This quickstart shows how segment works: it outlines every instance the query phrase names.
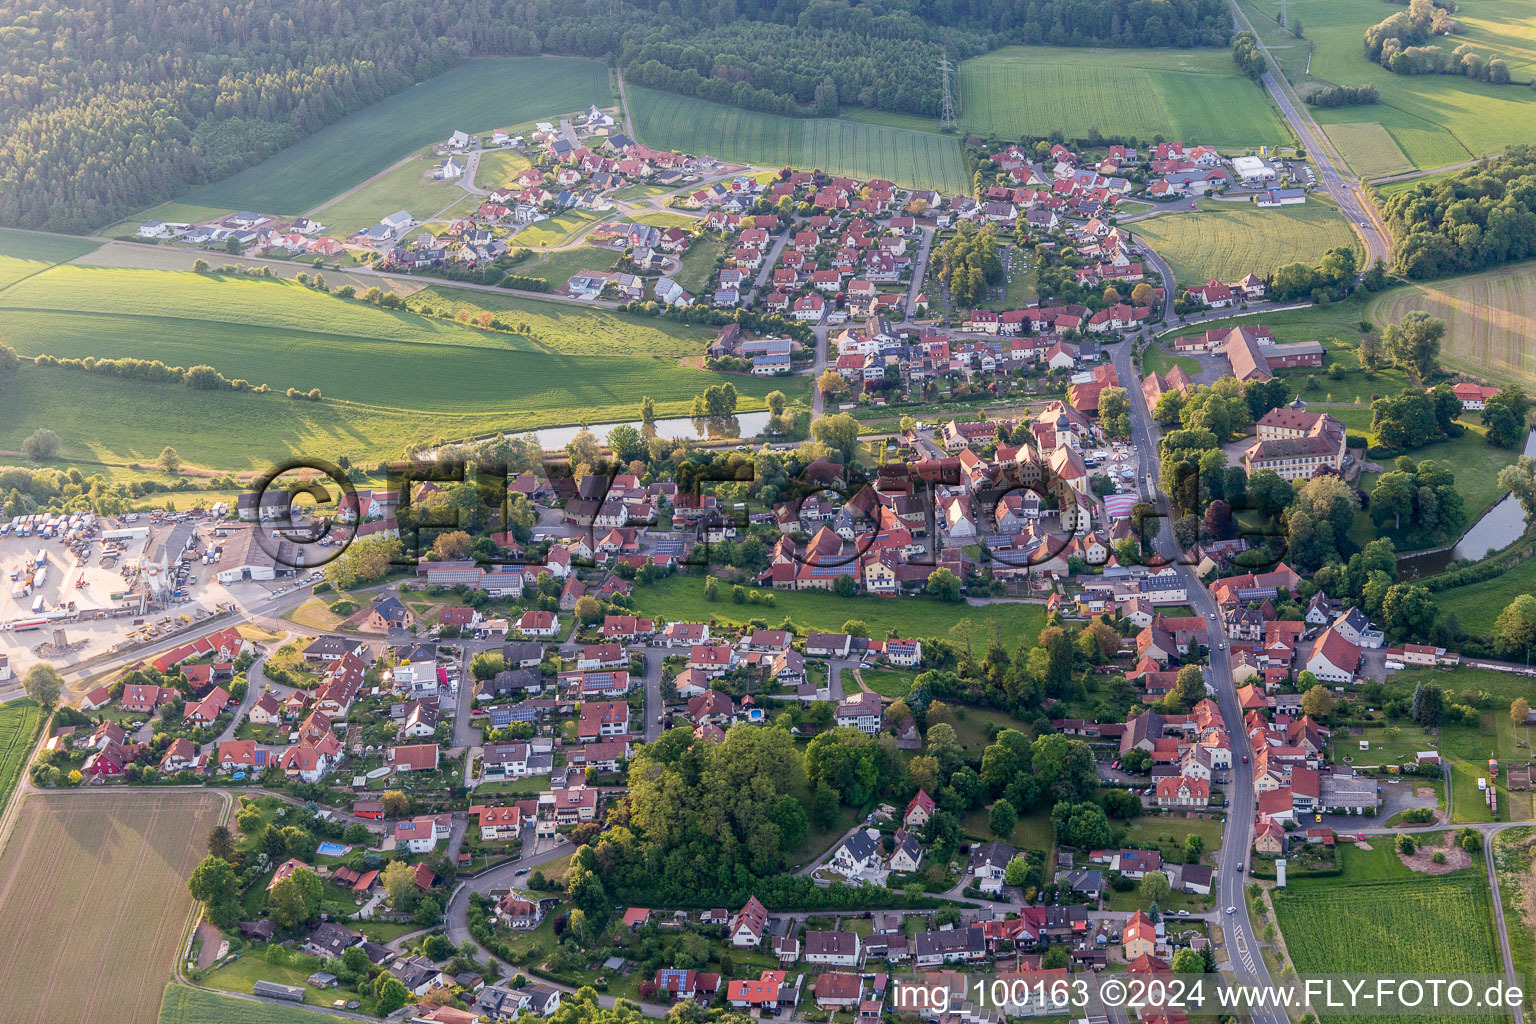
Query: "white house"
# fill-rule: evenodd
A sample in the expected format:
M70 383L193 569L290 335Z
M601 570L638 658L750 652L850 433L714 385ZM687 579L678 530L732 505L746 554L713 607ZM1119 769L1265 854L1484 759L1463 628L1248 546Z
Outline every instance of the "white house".
M1344 636L1335 625L1322 632L1313 643L1304 667L1322 682L1353 683L1361 662L1361 649Z
M868 691L862 691L857 694L845 697L839 706L836 715L836 723L838 727L851 727L869 735L874 735L880 732L883 724L883 707L878 695Z
M808 963L835 966L858 967L862 960L862 948L859 935L851 931L808 931L805 936L803 959Z
M393 837L396 847L404 846L410 853L424 853L432 851L439 841L448 839L451 833L451 816L446 813L434 816L424 816L402 820L396 823Z
M755 948L761 943L767 927L768 912L761 902L754 897L750 897L747 902L731 921L728 930L731 945L738 948Z
M996 842L975 845L970 856L969 867L975 878L977 886L982 892L993 893L1001 891L1008 863L1016 856L1016 851L1012 847Z
M858 877L880 865L877 839L878 833L872 829L861 829L855 831L834 850L826 865L829 869L850 878Z

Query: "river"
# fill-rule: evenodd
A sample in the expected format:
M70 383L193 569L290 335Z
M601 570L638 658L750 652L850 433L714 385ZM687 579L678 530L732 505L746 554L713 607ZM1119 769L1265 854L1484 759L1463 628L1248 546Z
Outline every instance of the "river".
M1461 559L1478 560L1509 545L1521 536L1525 527L1524 510L1514 494L1506 494L1465 532L1455 545L1446 549L1402 556L1399 561L1399 576L1404 579L1417 579L1443 572L1454 562ZM1536 457L1536 429L1528 435L1523 454Z

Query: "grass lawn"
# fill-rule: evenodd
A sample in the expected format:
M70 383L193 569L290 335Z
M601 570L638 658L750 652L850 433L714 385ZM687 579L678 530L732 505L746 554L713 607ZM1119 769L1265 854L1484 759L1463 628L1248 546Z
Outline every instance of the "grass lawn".
M382 944L393 940L410 933L421 930L415 923L408 923L377 921L363 921L355 923L356 929L364 934L368 940Z
M336 999L360 999L364 1004L363 1009L367 1013L373 1002L372 996L362 996L353 990L338 988L323 989L307 984L305 980L317 967L296 967L268 962L254 955L244 955L203 975L201 982L210 987L230 992L252 994L255 982L262 980L303 988L305 992L304 1004L313 1006L330 1007Z
M343 618L331 611L325 598L310 598L298 606L285 613L283 618L310 629L329 630L337 628ZM333 597L328 594L327 598Z
M474 185L478 187L493 190L501 186L511 184L518 174L533 166L527 156L514 148L483 150L477 165Z
M611 193L612 198L622 201L631 201L654 197L674 190L672 187L652 184L637 184L623 187Z
M1464 0L1455 15L1463 31L1450 38L1433 40L1448 51L1464 43L1485 58L1500 55L1510 64L1512 85L1497 86L1457 76L1399 76L1364 58L1360 43L1364 30L1385 17L1377 0L1283 0L1287 15L1302 22L1306 38L1315 44L1308 75L1305 63L1280 59L1293 83L1375 84L1381 102L1368 108L1311 109L1314 115L1357 169L1366 174L1382 173L1384 155L1391 155L1376 138L1356 132L1334 135L1333 125L1377 124L1385 129L1407 160L1423 170L1502 151L1508 145L1530 139L1536 120L1536 96L1523 86L1536 70L1536 5L1529 0ZM1246 0L1244 8L1256 22L1267 17L1272 25L1281 0Z
M1070 138L1085 137L1092 128L1106 135L1134 135L1146 140L1158 133L1187 142L1242 149L1287 142L1291 138L1261 88L1238 74L1227 51L1115 48L1109 61L1084 61L1081 48L1014 45L962 62L959 75L960 92L965 101L960 123L967 130L1010 138L1047 135L1059 129Z
M1370 307L1371 316L1379 325L1399 321L1406 312L1419 310L1444 319L1447 325L1440 361L1449 368L1470 373L1498 384L1516 384L1529 390L1536 385L1536 352L1529 342L1535 323L1531 311L1536 308L1536 262L1529 261L1484 272L1395 288L1376 297Z
M1466 512L1466 526L1472 525L1484 511L1500 499L1506 492L1498 485L1497 477L1503 467L1512 463L1518 452L1487 445L1485 437L1486 432L1477 413L1464 413L1458 420L1466 429L1463 436L1398 453L1418 462L1433 460L1446 463L1455 475L1456 488L1462 495ZM1351 432L1365 435L1374 446L1376 438L1370 427L1370 412L1366 404L1333 405L1325 402L1315 404L1310 408L1328 413L1341 420ZM1373 489L1378 474L1361 474L1360 487L1367 492ZM1379 457L1372 459L1389 468L1396 455ZM1366 515L1362 528L1374 532L1374 526ZM1339 382L1325 380L1318 387L1333 386ZM1410 550L1406 544L1399 544L1399 551ZM1370 401L1367 395L1360 396L1363 402Z
M1491 632L1499 614L1510 604L1514 596L1525 593L1536 593L1536 559L1528 559L1494 579L1437 592L1434 596L1442 612L1454 611L1463 628L1472 634ZM1520 677L1509 677L1524 683L1529 688L1529 683ZM1524 694L1531 696L1528 688Z
M720 255L724 250L725 242L715 239L695 239L681 257L682 267L674 278L681 287L697 296L703 294L710 284Z
M1029 849L1039 851L1045 855L1048 865L1055 845L1054 831L1048 808L1026 816L1019 816L1012 835L1002 840L1018 849ZM990 807L979 807L969 812L961 823L967 833L988 841L998 838L991 831L989 821Z
M1030 727L1005 712L957 705L954 709L953 724L957 739L971 757L979 758L986 747L992 743L992 734L1011 728L1031 736L1035 733Z
M895 698L905 697L910 691L916 672L898 669L871 669L859 671L859 675L866 689L886 697Z
M378 223L382 218L402 209L408 211L416 221L424 223L436 219L440 211L468 197L456 181L433 180L431 173L438 160L427 153L416 156L356 192L320 207L315 215L326 227L327 234L340 240Z
M97 247L96 243L64 236L40 234L17 230L0 228L0 291L4 291L18 281L44 270L53 265L71 260L90 252Z
M1169 816L1146 816L1133 819L1126 825L1126 845L1131 848L1159 849L1166 860L1182 861L1186 835L1199 834L1204 842L1203 862L1214 863L1213 855L1221 845L1224 823L1216 818L1202 819L1188 819Z
M529 225L515 234L511 240L513 244L533 248L543 248L559 246L569 243L577 233L589 226L614 215L587 210L573 209L564 211L549 218Z
M674 227L679 227L685 230L697 229L702 223L700 218L689 216L682 213L660 210L652 210L634 214L627 219L633 222L657 227L663 230Z
M1414 762L1416 752L1439 748L1439 741L1422 727L1406 720L1397 723L1364 725L1359 735L1347 735L1341 730L1333 737L1331 759L1338 763L1348 764L1358 768L1401 765ZM1400 678L1405 673L1396 673L1392 678L1392 689L1401 692L1403 688ZM1369 743L1368 749L1361 749L1360 742ZM1411 693L1412 685L1406 689Z
M1005 648L1011 651L1022 638L1033 643L1044 623L1044 607L1032 604L995 604L983 607L944 604L924 597L904 598L859 597L849 600L821 591L774 591L776 606L736 605L728 601L708 602L703 595L703 579L691 576L673 576L634 590L636 613L671 620L741 622L760 616L775 624L787 616L803 631L838 631L850 618L865 622L872 637L883 637L894 627L905 637L946 636L952 625L967 618L978 628L972 643L984 647L994 626L1000 631Z
M567 57L477 58L348 116L237 175L181 197L183 203L220 210L249 209L270 213L299 215L427 145L446 139L455 130L475 132L613 103L607 68L599 61Z
M43 723L43 718L38 704L28 698L0 704L0 810L6 806L23 770Z
M1193 376L1202 370L1199 360L1191 356L1177 355L1164 348L1164 340L1171 342L1172 336L1178 336L1176 332L1165 339L1159 339L1144 350L1142 354L1142 366L1145 374L1157 373L1165 376L1176 367L1180 367L1188 374Z
M512 273L522 276L545 279L554 287L562 285L573 275L588 271L602 271L612 269L622 254L596 246L580 246L569 250L534 251L531 255L514 266ZM476 292L461 293L470 301L477 297Z
M236 998L175 983L166 984L157 1024L202 1024L215 1020L223 1024L314 1024L318 1021L342 1021L343 1018L309 1009L272 1002L261 1002Z
M627 87L634 120L634 137L655 148L714 155L724 160L774 168L788 166L863 179L884 178L903 186L935 189L949 194L966 193L970 184L957 137L844 119L803 119L756 112L632 85Z
M442 288L419 291L410 301L440 311L493 309L503 321L530 333L489 332L457 323L330 297L290 282L175 272L59 265L0 292L9 342L23 355L134 357L185 367L212 361L224 375L270 386L272 394L234 394L194 390L178 384L117 380L81 371L23 364L0 419L0 445L15 451L24 437L43 424L61 434L63 458L89 457L107 463L150 462L169 443L191 464L242 470L296 453L360 461L396 457L406 444L585 421L602 422L634 416L640 396L651 395L661 415L685 415L694 396L722 378L678 363L699 353L713 332L670 322L523 298ZM762 397L783 382L737 376L742 412L762 407ZM322 389L324 402L297 402L282 396L286 387Z
M1286 889L1272 892L1276 914L1297 970L1303 974L1336 973L1369 975L1400 974L1424 977L1497 972L1498 964L1487 885L1480 857L1471 868L1438 877L1415 875L1380 880L1298 878ZM1417 1021L1467 1021L1475 1018L1427 1015L1412 1017ZM1382 1019L1329 1014L1330 1021ZM1381 842L1382 859L1397 857ZM1432 933L1434 942L1423 940Z
M1330 201L1313 196L1302 206L1262 209L1253 204L1202 199L1198 212L1163 215L1138 222L1131 227L1169 263L1179 284L1194 285L1213 279L1229 282L1238 280L1250 272L1266 277L1284 264L1299 262L1315 267L1329 248L1354 245L1359 255L1358 241L1347 220Z
M835 820L828 828L818 829L812 824L805 839L791 857L793 867L797 868L813 861L828 850L840 838L861 821L863 816L859 808L845 806L839 803ZM802 786L790 789L789 795L794 797L804 806L809 807L811 803L810 787Z

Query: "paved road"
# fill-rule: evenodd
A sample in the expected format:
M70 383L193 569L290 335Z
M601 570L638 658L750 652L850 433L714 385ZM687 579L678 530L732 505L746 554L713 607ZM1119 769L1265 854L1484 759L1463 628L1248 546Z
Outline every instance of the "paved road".
M1233 913L1218 915L1231 970L1256 985L1269 986L1270 979L1244 896L1245 868L1252 840L1253 818L1256 805L1251 766L1235 756L1227 791L1228 805L1217 870L1217 908L1233 908ZM1213 598L1188 566L1177 566L1187 585L1191 609L1208 620L1207 643L1210 650L1211 674L1221 712L1233 736L1241 737L1242 714L1225 649L1226 637ZM1139 454L1138 488L1148 500L1158 501L1158 494L1148 493L1142 465L1151 473L1158 434L1131 365L1129 341L1113 346L1112 358L1131 398L1132 440ZM1164 518L1154 544L1157 553L1176 565L1182 556L1173 535L1171 520ZM1253 1013L1254 1024L1288 1024L1284 1013L1270 1007Z
M796 224L793 220L790 225L775 237L763 260L763 264L754 278L750 289L742 296L742 308L750 308L755 304L758 293L769 281L779 261L781 255L791 235L796 229Z
M922 291L928 265L930 252L935 233L935 229L920 228L920 236L914 258L914 268L904 309L903 323L911 323L916 312L916 299Z
M1412 180L1476 166L1487 160L1492 160L1504 154L1500 153L1480 158L1423 170L1416 170L1369 179L1369 184L1376 185Z
M1377 259L1389 260L1391 252L1389 236L1374 207L1365 194L1364 188L1285 78L1278 63L1269 52L1258 34L1254 34L1270 68L1263 76L1263 84L1319 169L1321 186L1335 199L1364 243L1367 267ZM1254 27L1235 1L1229 0L1234 16L1243 28L1252 31Z
M1493 854L1495 834L1486 834L1484 838L1484 850L1485 868L1489 881L1493 910L1504 969L1506 983L1511 987L1525 987L1525 979L1517 977L1509 939L1503 902L1501 896L1497 871ZM1511 1019L1515 1024L1524 1024L1523 1007L1517 1005L1510 1008Z
M252 663L246 672L247 684L247 691L234 716L214 743L218 743L233 739L239 724L243 722L254 704L262 693L270 689L280 700L286 698L294 689L274 683L265 676L263 666L266 659L264 655Z

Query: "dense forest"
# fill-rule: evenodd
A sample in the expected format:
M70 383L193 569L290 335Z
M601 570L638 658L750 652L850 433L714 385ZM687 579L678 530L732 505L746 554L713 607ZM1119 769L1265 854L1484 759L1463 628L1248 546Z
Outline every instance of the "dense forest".
M410 0L245 0L216 4L131 0L7 0L0 16L0 224L66 230L95 228L194 186L228 176L345 115L476 55L554 52L610 58L638 82L749 108L804 115L834 112L839 103L926 114L939 111L939 53L959 59L1010 42L1068 45L1225 45L1229 32L1221 0L908 0L902 5L848 0L469 0L449 6Z
M1393 264L1398 273L1417 280L1480 270L1536 255L1536 146L1513 146L1505 155L1447 178L1419 184L1383 199L1383 211L1394 240Z
M195 183L216 180L369 103L452 66L470 44L455 40L460 12L424 7L413 0L300 0L254 0L225 4L36 0L15 3L0 16L0 223L72 230L94 227Z

